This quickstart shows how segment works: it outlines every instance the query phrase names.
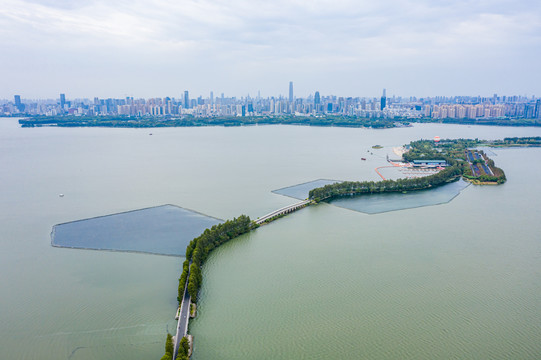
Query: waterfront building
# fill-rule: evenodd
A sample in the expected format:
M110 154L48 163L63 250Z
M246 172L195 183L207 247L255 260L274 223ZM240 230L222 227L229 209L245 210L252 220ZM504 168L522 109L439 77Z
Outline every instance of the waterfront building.
M436 167L441 166L439 167L447 166L447 164L445 160L413 160L413 166L416 167Z

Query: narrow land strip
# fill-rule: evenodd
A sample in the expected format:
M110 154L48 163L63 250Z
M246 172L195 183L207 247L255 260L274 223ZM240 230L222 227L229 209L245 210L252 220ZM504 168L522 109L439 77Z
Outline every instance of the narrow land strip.
M340 182L310 190L308 199L276 210L252 222L249 217L242 215L234 219L205 230L200 236L192 240L186 250L186 260L183 266L183 272L179 281L179 291L180 312L174 344L174 351L170 354L166 353L162 359L176 359L182 339L186 337L190 313L190 301L196 302L199 289L202 281L201 268L211 251L222 244L262 225L305 207L322 201L344 196L389 192L406 191L415 191L440 186L462 177L472 178L481 181L488 181L495 184L502 184L506 179L503 170L495 167L494 162L483 153L472 153L467 149L478 141L475 140L460 139L443 141L439 144L424 140L417 141L410 144L410 150L402 156L405 160L423 163L430 162L437 162L442 169L436 173L422 178L387 180L378 172L384 181L374 182ZM483 175L475 174L469 175L476 164L484 165L489 170ZM187 359L190 353L178 358ZM489 176L489 173L497 175ZM182 298L180 295L182 286Z

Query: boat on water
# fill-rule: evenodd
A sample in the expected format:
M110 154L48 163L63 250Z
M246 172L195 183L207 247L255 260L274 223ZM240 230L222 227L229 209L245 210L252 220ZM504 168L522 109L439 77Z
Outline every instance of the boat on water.
M361 160L366 161L366 158L361 158Z

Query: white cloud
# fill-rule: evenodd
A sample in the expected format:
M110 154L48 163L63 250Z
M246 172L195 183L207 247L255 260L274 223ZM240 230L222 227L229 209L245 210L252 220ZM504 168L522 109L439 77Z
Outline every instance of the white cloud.
M290 0L265 1L257 0L185 0L181 1L161 0L108 1L4 0L0 13L0 47L7 50L0 57L3 64L11 68L0 96L10 96L16 90L22 93L36 92L31 96L46 96L61 89L79 96L120 96L127 92L150 96L188 89L196 93L220 88L235 96L267 88L270 94L285 89L289 80L296 80L296 89L313 92L315 88L328 88L346 95L369 95L373 88L385 87L399 89L405 94L467 92L494 92L482 84L487 67L495 71L511 68L501 79L500 88L513 92L535 91L541 75L528 76L529 81L513 81L513 77L527 76L521 72L535 63L541 54L541 11L539 3L528 1L428 1L416 0L376 2L372 1ZM414 81L411 74L439 74L441 81ZM39 85L32 79L40 79ZM108 87L102 89L105 80Z

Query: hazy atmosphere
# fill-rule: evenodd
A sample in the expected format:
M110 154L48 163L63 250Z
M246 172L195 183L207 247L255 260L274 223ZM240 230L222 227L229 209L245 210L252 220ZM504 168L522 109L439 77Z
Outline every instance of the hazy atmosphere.
M185 89L196 95L208 95L210 91L228 96L257 95L258 89L263 96L286 95L288 81L295 82L295 94L304 97L318 90L324 94L348 96L379 96L382 88L387 88L390 94L424 96L447 95L539 95L540 74L537 70L541 51L541 3L537 1L362 1L244 0L212 1L132 0L128 1L4 0L0 9L0 60L3 75L0 98L12 98L14 93L26 98L53 98L64 92L70 97L179 96Z

